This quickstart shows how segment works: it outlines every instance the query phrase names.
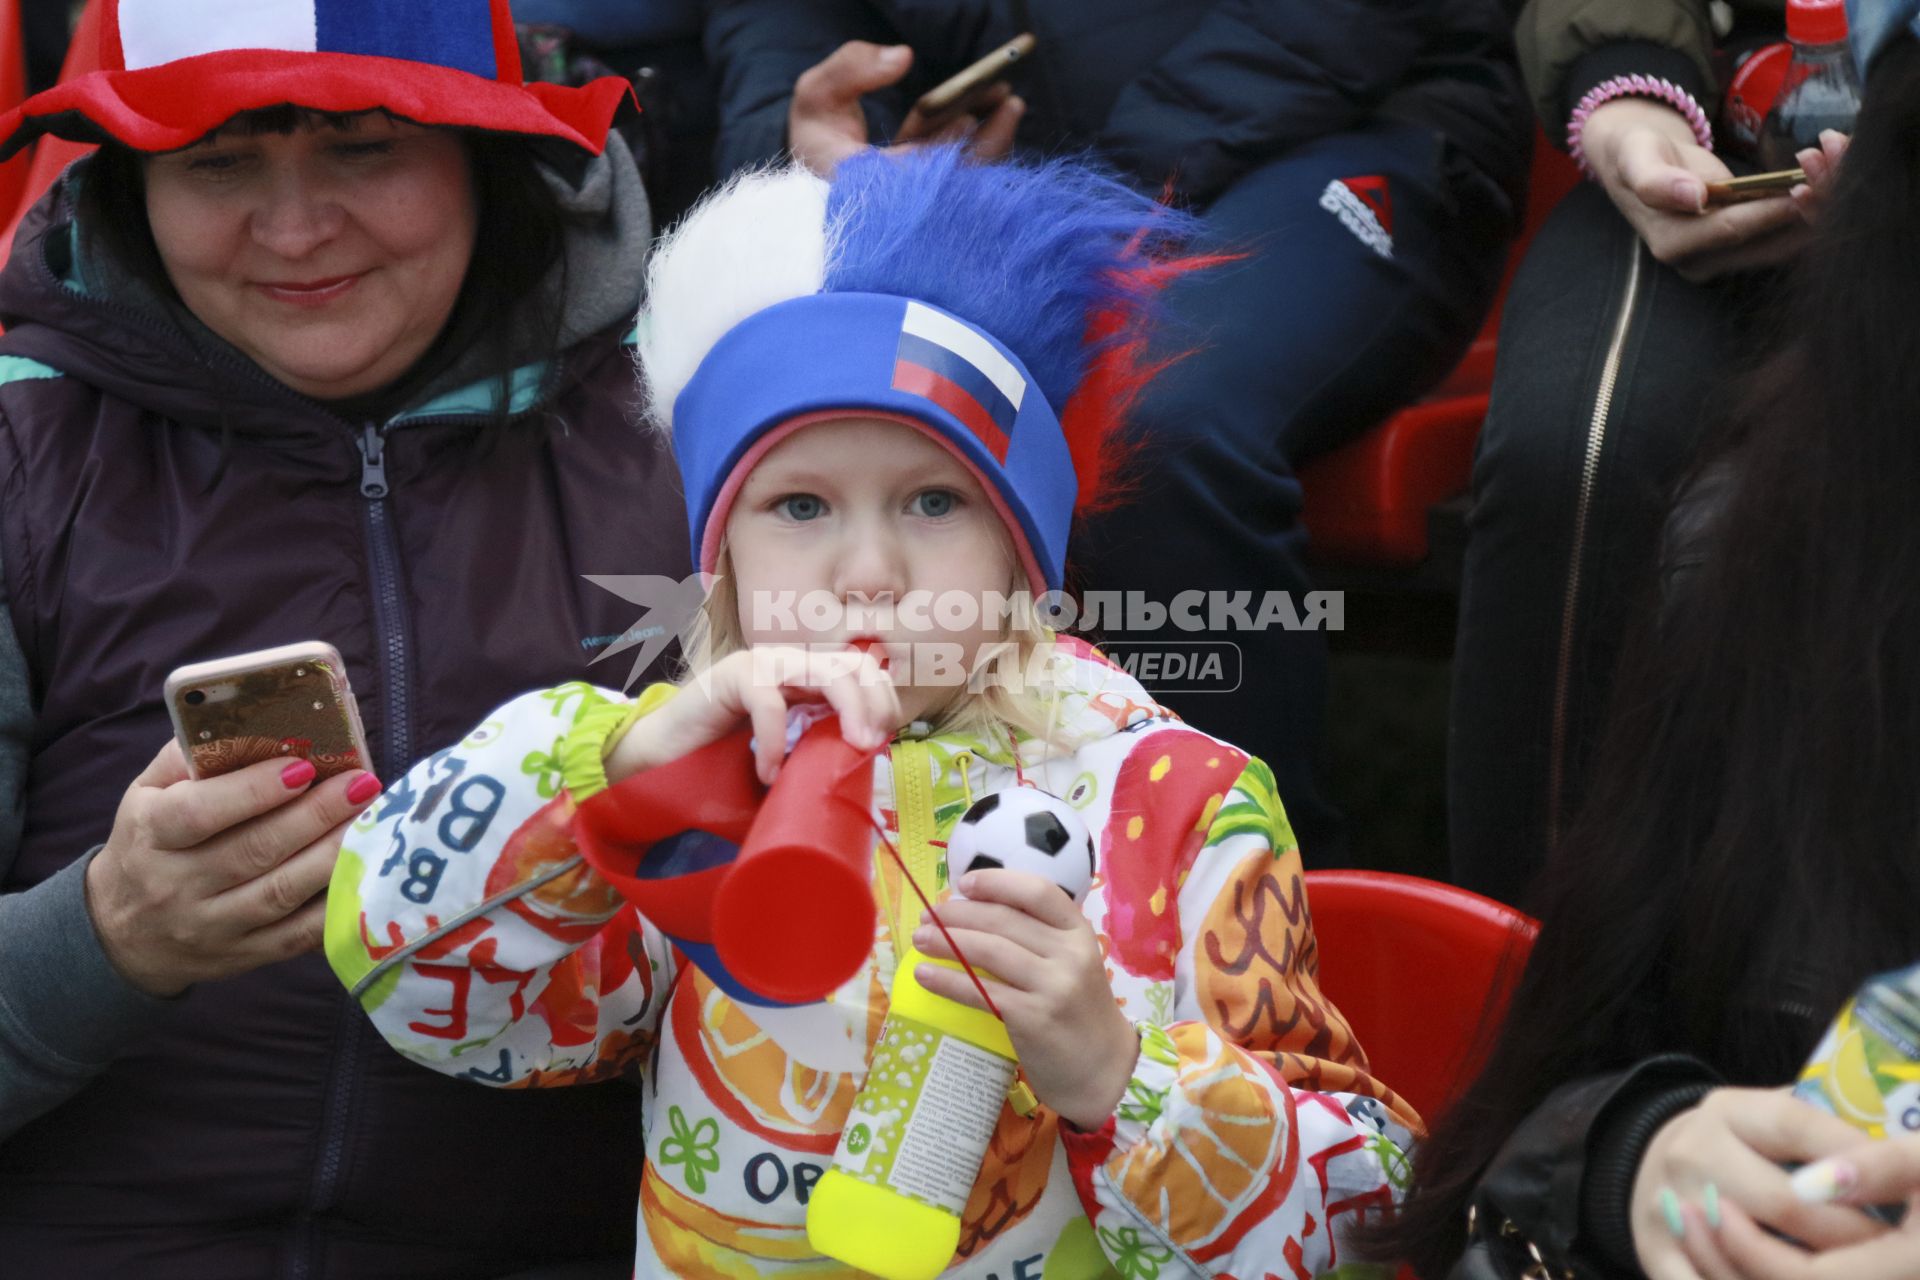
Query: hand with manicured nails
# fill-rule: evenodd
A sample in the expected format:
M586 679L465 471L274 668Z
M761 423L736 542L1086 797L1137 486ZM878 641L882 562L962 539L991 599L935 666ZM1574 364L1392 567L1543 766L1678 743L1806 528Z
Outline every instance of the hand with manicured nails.
M1653 257L1694 282L1729 273L1779 265L1793 258L1808 239L1808 220L1831 187L1834 169L1845 149L1844 137L1823 138L1823 151L1804 151L1799 158L1809 180L1790 194L1713 207L1707 205L1706 184L1733 177L1725 163L1698 143L1687 120L1673 107L1651 99L1627 97L1610 100L1593 111L1582 130L1582 145L1588 162L1615 205L1646 243Z
M380 792L379 780L363 770L342 774L314 787L315 770L307 760L260 762L225 776L192 780L177 742L169 741L123 796L108 840L86 869L87 910L108 958L128 983L149 994L171 997L197 982L232 976L313 950L322 942L326 889L347 826Z
M1669 1120L1655 1135L1644 1154L1632 1189L1630 1219L1636 1253L1647 1280L1739 1280L1752 1274L1741 1269L1726 1252L1727 1232L1736 1218L1748 1224L1757 1221L1813 1249L1840 1249L1876 1240L1889 1232L1885 1225L1848 1206L1809 1203L1796 1193L1787 1168L1857 1148L1861 1131L1783 1090L1722 1088L1712 1091L1695 1107Z
M1730 1267L1724 1275L1761 1280L1901 1280L1920 1275L1920 1138L1863 1139L1857 1132L1853 1147L1798 1171L1791 1180L1796 1194L1810 1203L1837 1205L1904 1204L1908 1210L1901 1226L1857 1244L1814 1251L1774 1236L1736 1206L1727 1211L1715 1243Z
M957 886L961 893L939 907L941 919L997 1005L1035 1096L1067 1121L1087 1131L1100 1128L1121 1102L1138 1056L1138 1033L1114 1000L1100 945L1081 909L1051 881L1029 873L985 869L964 875ZM966 972L923 963L915 974L927 991L979 1010L987 1007ZM953 950L926 916L912 937L914 946L932 959L954 960Z
M900 82L912 67L913 51L906 45L883 46L864 41L849 41L797 78L789 107L788 144L795 157L816 174L829 178L840 161L868 147L870 139L861 97ZM892 139L895 147L933 142L964 142L975 158L990 162L1007 156L1026 104L1001 82L982 93L970 111L936 129L914 109Z
M609 783L618 783L638 771L675 760L730 734L744 722L753 725L757 775L763 785L771 786L787 753L787 713L793 705L824 703L839 715L842 737L857 750L879 750L902 725L902 712L894 685L871 654L857 650L822 652L799 647L764 645L731 653L638 722L621 738L605 762Z

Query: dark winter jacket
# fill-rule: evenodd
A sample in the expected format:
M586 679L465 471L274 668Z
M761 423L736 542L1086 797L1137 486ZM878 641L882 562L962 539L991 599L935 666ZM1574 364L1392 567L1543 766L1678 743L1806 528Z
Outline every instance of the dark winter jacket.
M161 681L177 664L310 638L340 648L363 712L377 773L396 783L415 758L459 741L482 712L524 689L588 676L588 659L634 622L635 609L582 575L687 573L683 509L667 457L633 425L634 374L625 344L648 232L638 181L619 144L570 194L568 331L595 330L551 364L524 369L510 426L489 418L492 385L452 386L460 357L406 409L379 421L349 421L289 390L159 298L130 288L73 228L64 186L40 204L0 279L0 563L12 628L1 627L0 687L0 877L0 1271L39 1276L430 1278L499 1275L551 1258L628 1254L638 1170L637 1099L626 1084L535 1094L478 1089L410 1065L383 1044L316 954L157 1001L126 987L107 963L85 913L84 859L107 835L120 795L170 734ZM452 791L449 811L485 799Z
M1247 171L1309 140L1386 118L1429 127L1513 195L1523 184L1531 128L1511 47L1513 9L1503 0L1025 0L716 0L709 8L706 48L721 79L720 173L769 159L784 149L788 103L796 77L850 38L912 45L917 56L907 83L867 101L875 141L891 136L917 94L1025 29L1038 35L1037 52L1014 82L1030 106L1019 133L1023 144L1043 149L1093 149L1130 172L1155 195L1169 183L1203 207Z

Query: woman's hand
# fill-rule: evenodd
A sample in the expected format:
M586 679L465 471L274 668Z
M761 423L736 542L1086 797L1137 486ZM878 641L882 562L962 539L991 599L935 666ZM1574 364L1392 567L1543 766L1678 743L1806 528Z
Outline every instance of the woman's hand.
M1874 1204L1905 1204L1908 1210L1901 1226L1860 1244L1815 1252L1771 1236L1736 1206L1728 1211L1717 1243L1734 1270L1727 1274L1757 1280L1903 1280L1920 1274L1920 1151L1920 1138L1861 1139L1857 1134L1855 1147L1801 1170L1792 1180L1797 1193L1817 1203Z
M1808 196L1759 199L1708 209L1705 184L1733 177L1719 157L1699 146L1686 119L1674 107L1646 98L1618 98L1595 109L1583 129L1582 144L1588 161L1615 205L1644 240L1654 257L1690 280L1702 281L1727 273L1777 265L1790 259L1803 246L1809 231L1803 211L1819 198L1831 174L1809 172Z
M789 107L788 144L795 157L818 176L830 177L840 161L867 148L870 138L860 98L899 82L911 69L914 51L907 45L886 46L851 40L797 78ZM932 142L965 142L975 158L989 162L1007 156L1026 105L1003 82L984 92L968 112L936 129L914 109L894 137L895 146Z
M1807 1203L1795 1193L1785 1165L1804 1163L1858 1147L1862 1134L1839 1119L1791 1096L1788 1091L1724 1088L1709 1093L1700 1104L1665 1123L1648 1146L1632 1188L1630 1221L1637 1255L1647 1280L1735 1280L1746 1275L1727 1258L1719 1243L1720 1228L1739 1214L1819 1250L1861 1244L1887 1234L1888 1228L1850 1207Z
M902 713L895 688L872 655L853 649L828 653L788 646L759 646L729 655L636 723L620 741L606 761L608 782L616 783L643 769L670 762L722 738L747 721L753 725L757 774L763 785L771 786L786 755L788 709L796 704L824 703L839 714L842 736L861 751L882 749L901 725Z
M107 842L86 870L88 913L109 959L128 983L152 995L174 996L195 982L235 975L313 950L323 938L324 896L347 825L380 793L372 774L356 770L312 787L315 772L308 761L258 763L224 776L194 781L177 744L170 741L124 794Z
M1138 1057L1136 1030L1114 1001L1099 943L1079 907L1054 883L1032 874L1003 870L968 872L957 887L967 896L950 898L940 909L942 920L994 999L1036 1097L1070 1123L1087 1130L1099 1129L1120 1103ZM941 966L920 965L915 976L928 991L977 1009L987 1007L966 973ZM952 960L955 954L924 914L912 944L931 958Z

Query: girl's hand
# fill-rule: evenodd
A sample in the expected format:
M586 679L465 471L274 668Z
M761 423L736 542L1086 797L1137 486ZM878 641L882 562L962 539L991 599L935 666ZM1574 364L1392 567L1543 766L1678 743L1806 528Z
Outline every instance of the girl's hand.
M1632 1189L1630 1219L1637 1257L1648 1280L1734 1280L1745 1275L1722 1251L1719 1228L1739 1213L1819 1250L1860 1244L1886 1234L1889 1228L1848 1207L1807 1203L1795 1194L1785 1164L1800 1164L1859 1147L1862 1134L1841 1120L1791 1096L1789 1091L1723 1088L1709 1093L1700 1104L1666 1122L1649 1144Z
M151 995L173 996L199 981L229 977L315 949L322 939L326 891L347 825L381 792L371 773L356 771L314 785L315 771L308 761L263 761L223 776L192 780L178 744L170 740L124 794L106 843L86 868L86 900L93 927L111 964L132 986Z
M939 909L943 921L997 1004L1035 1095L1067 1121L1087 1131L1102 1127L1121 1101L1138 1055L1137 1032L1114 1000L1098 940L1077 905L1056 884L1029 873L989 869L963 875L958 887L965 897L953 897ZM977 1009L987 1008L965 972L934 965L920 965L915 976L930 992ZM912 944L931 958L952 960L953 950L924 914Z
M609 783L616 783L636 772L677 759L726 736L745 722L753 724L757 774L763 785L772 785L786 754L788 707L808 703L824 703L839 714L842 734L849 744L864 751L882 749L900 726L902 713L892 682L870 654L857 650L818 652L799 647L761 646L728 655L631 728L606 761Z
M1603 104L1591 114L1583 130L1583 147L1589 163L1617 208L1644 240L1654 257L1690 280L1703 281L1727 273L1777 265L1794 257L1806 240L1805 200L1777 196L1708 209L1705 184L1733 177L1719 157L1699 146L1686 119L1674 107L1646 98L1618 98Z
M1825 130L1820 135L1818 147L1804 149L1796 155L1796 161L1807 174L1807 182L1795 187L1790 194L1805 220L1811 225L1820 213L1836 179L1838 169L1850 142L1849 137L1834 130Z
M1768 1234L1738 1208L1726 1213L1718 1243L1724 1256L1736 1270L1729 1274L1764 1280L1892 1280L1920 1275L1920 1174L1920 1137L1861 1140L1856 1134L1856 1147L1800 1171L1792 1181L1802 1198L1818 1203L1877 1204L1906 1204L1908 1211L1902 1226L1861 1244L1815 1252L1797 1247Z

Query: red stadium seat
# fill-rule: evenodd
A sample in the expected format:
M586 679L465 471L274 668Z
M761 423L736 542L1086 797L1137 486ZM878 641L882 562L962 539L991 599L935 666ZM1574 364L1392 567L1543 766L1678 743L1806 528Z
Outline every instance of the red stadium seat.
M4 204L7 219L4 238L0 238L0 263L10 250L21 220L28 209L46 192L73 161L91 152L94 147L48 136L40 139L25 155L31 155L25 166L22 188L16 194L16 202ZM60 77L63 82L75 79L100 68L100 22L101 0L88 0L71 40ZM16 0L0 0L2 19L13 10ZM15 157L5 168L21 163L21 157ZM4 188L0 186L0 198L4 198Z
M0 0L0 110L10 109L26 98L26 66L19 0ZM30 154L23 152L0 165L0 216L10 220L20 206L26 186L31 159Z
M1359 438L1311 463L1300 472L1306 500L1303 514L1315 560L1379 568L1412 568L1428 555L1428 512L1433 506L1465 492L1469 486L1474 446L1486 410L1503 303L1514 273L1534 235L1554 206L1580 180L1572 161L1536 132L1531 184L1523 227L1509 255L1507 270L1493 308L1465 357L1438 389Z
M1305 882L1318 947L1321 990L1347 1018L1367 1053L1375 1075L1410 1101L1429 1123L1446 1108L1479 1066L1471 1054L1488 1019L1499 1017L1511 982L1530 949L1538 926L1526 915L1470 891L1416 877L1382 872L1330 870L1306 873Z

